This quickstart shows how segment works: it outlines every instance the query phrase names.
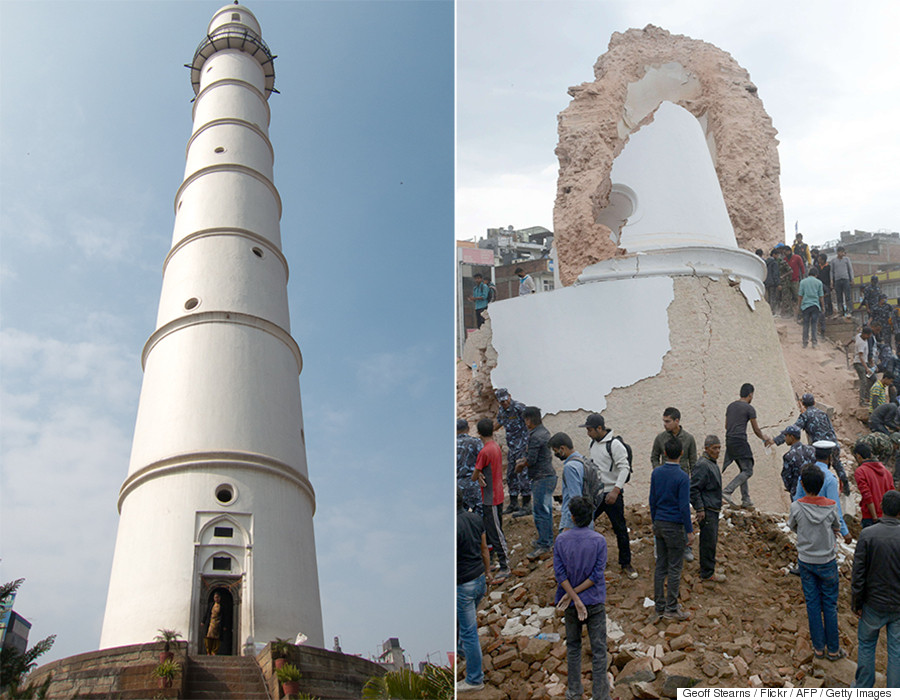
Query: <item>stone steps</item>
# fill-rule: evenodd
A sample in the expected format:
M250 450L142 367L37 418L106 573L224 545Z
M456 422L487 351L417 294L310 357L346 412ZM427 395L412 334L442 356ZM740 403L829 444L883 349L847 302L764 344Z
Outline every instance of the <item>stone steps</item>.
M228 700L232 698L243 700L270 700L259 667L253 657L190 655L185 685L185 698L192 699Z

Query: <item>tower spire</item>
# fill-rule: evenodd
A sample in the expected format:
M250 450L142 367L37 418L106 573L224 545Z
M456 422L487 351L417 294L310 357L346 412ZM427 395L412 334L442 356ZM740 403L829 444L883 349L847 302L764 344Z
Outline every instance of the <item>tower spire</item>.
M324 646L313 525L315 493L308 479L298 375L302 367L301 351L291 335L286 289L289 267L282 253L280 233L281 200L273 179L273 149L268 137L270 93L274 92L274 61L254 14L237 2L216 11L190 65L194 95L192 132L188 142L184 178L176 193L172 247L163 264L163 282L156 327L142 351L144 375L128 474L118 497L120 520L100 647L151 641L160 628L177 629L199 652L204 632L202 621L215 591L224 599L231 637L222 641L222 653L238 653L248 644L305 633L313 646Z

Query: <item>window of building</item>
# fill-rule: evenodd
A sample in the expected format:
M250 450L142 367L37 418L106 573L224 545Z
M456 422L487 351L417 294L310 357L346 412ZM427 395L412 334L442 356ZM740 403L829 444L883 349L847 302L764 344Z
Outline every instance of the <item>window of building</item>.
M216 526L214 529L214 536L222 538L233 538L233 527L228 527Z
M553 280L545 279L543 281L542 279L543 287L543 291L548 292L546 291L551 291L554 289L554 285Z
M238 13L233 13L231 19L232 17L232 21L240 22L240 14Z
M224 571L231 571L232 567L230 562L232 561L230 557L213 557L213 570Z

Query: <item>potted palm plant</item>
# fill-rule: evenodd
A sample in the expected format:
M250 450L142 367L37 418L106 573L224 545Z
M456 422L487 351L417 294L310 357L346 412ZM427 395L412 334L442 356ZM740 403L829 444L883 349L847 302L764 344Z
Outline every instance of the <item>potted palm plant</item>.
M276 638L271 644L272 655L275 669L277 670L282 668L288 659L290 652L294 645L289 640L281 638Z
M285 695L294 695L300 692L300 687L299 681L302 675L299 669L291 663L285 663L282 667L276 670L276 674L279 681L282 685L282 689Z
M172 687L174 677L181 671L181 665L171 660L161 661L154 670L154 674L159 678L159 688L168 688Z
M170 644L179 640L182 636L178 631L167 629L159 629L160 634L155 637L155 641L162 642L164 643L164 650L159 655L159 659L160 663L174 658L174 654L170 649Z

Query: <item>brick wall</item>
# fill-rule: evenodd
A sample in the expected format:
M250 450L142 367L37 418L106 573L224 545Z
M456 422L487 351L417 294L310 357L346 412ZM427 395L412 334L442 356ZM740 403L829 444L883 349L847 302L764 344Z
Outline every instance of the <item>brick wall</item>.
M159 689L158 679L153 672L159 662L159 654L163 648L163 643L155 643L126 646L86 653L51 662L36 669L27 679L37 685L41 684L49 673L53 675L47 698L51 700L75 697L76 693L80 700L124 700L161 697L166 698L183 697L184 676L187 664L187 642L178 642L170 645L175 661L181 665L183 670L174 680L171 688Z
M359 657L312 647L300 646L292 648L286 661L298 667L302 674L300 685L301 691L325 700L349 700L361 698L362 687L371 676L384 675L385 669L373 662ZM279 699L284 697L276 677L271 651L271 645L267 645L257 657L272 698Z

